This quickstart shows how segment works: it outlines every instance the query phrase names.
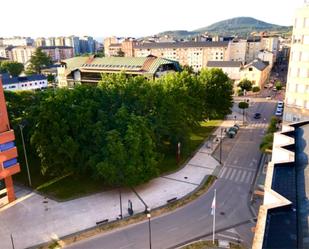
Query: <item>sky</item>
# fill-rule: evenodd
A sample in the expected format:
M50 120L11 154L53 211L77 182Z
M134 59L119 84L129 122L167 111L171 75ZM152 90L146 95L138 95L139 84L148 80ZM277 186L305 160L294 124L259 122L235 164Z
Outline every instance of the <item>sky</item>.
M0 37L23 36L42 37L76 35L78 36L89 35L94 37L123 36L139 37L158 33L169 30L192 30L207 26L215 22L235 17L244 16L252 17L270 23L282 25L292 25L295 10L304 4L304 0L85 0L1 0L1 9L6 11L1 11L0 20L1 25L0 32Z

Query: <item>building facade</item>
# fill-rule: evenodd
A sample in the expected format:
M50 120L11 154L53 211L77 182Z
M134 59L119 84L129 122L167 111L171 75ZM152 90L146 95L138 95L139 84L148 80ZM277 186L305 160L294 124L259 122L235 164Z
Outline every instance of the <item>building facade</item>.
M309 4L305 4L302 8L298 9L295 16L293 29L291 49L286 89L285 104L283 119L286 122L293 122L305 120L309 120Z
M145 57L151 55L177 61L182 65L188 65L192 67L194 71L198 71L206 67L208 61L220 61L229 60L229 53L228 48L229 42L178 42L176 43L147 43L136 45L134 47L134 56L139 57Z
M34 40L32 38L28 37L14 37L10 38L4 38L2 41L2 45L5 46L32 46L34 42Z
M139 75L152 79L171 72L180 71L180 66L178 62L152 56L139 58L135 57L111 57L97 58L92 56L90 57L76 57L63 61L62 62L62 66L57 68L58 72L58 83L59 87L72 87L78 84L97 84L101 79L101 74L103 73L107 74L122 73L133 76Z
M15 200L15 196L13 183L12 176L20 171L20 166L17 160L17 149L14 142L15 138L14 131L10 127L3 90L1 76L0 79L0 207L6 204Z
M23 64L27 64L31 58L31 57L35 51L35 48L32 46L20 46L12 48L12 60Z
M48 56L50 56L53 62L59 62L59 61L74 57L74 52L72 47L64 46L46 46L44 47L40 47L44 53L45 52Z
M241 71L241 80L243 79L247 79L251 81L253 83L253 87L256 86L260 88L263 88L269 78L271 69L268 63L262 61L258 59L257 59L244 66Z
M33 90L44 89L48 87L48 84L47 77L43 75L30 75L32 76L14 77L3 77L2 79L3 89L5 90L12 91L29 90Z
M65 42L65 46L68 46L73 48L74 54L76 56L80 54L80 44L79 37L73 36L69 36L71 37L65 37L64 44Z

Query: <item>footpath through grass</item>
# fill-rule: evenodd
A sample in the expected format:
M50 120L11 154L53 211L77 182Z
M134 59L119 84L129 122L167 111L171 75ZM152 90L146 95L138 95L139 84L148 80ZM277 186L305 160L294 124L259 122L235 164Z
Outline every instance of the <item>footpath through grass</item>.
M44 177L40 172L39 160L30 156L29 157L30 172L31 172L32 187L38 191L63 201L99 192L110 189L110 187L106 187L102 182L91 179L90 176L86 176L82 177L71 174L66 175L61 177L51 178ZM181 151L181 160L178 165L176 161L176 151L172 153L167 151L164 158L159 165L160 174L165 174L169 172L177 170L189 157L191 157L196 150L206 138L210 136L217 127L221 124L222 120L212 120L207 122L202 122L200 127L197 127L191 135L189 143L186 147L185 152ZM27 186L28 182L25 165L22 161L24 155L20 153L20 158L22 170L21 173L14 176L17 181Z

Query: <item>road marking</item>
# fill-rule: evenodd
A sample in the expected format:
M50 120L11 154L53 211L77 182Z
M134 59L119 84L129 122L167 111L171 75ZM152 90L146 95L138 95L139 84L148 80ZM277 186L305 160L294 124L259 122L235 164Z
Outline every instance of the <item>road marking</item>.
M247 173L245 170L243 173L240 181L243 182L244 182L245 177Z
M242 171L238 171L235 179L235 182L239 182L237 181L239 180L242 173Z
M224 178L227 179L229 178L230 174L232 171L232 169L230 168L228 168L227 172Z
M202 216L197 220L200 221L207 218L209 216L204 216L206 215Z
M245 183L249 183L251 180L252 172L248 172L248 174L246 178Z
M226 170L226 167L224 167L220 174L220 176L222 179Z
M233 168L232 173L229 179L232 180L233 180L234 176L237 171L238 170L234 169Z
M135 244L133 243L129 244L128 244L124 246L118 247L121 249L129 248Z
M236 160L234 160L233 164L237 164L238 162L237 158Z
M178 227L174 227L169 229L168 228L167 232L171 232L175 231L179 229ZM204 217L205 219L205 216ZM200 219L199 218L199 220L200 220Z
M238 240L242 242L243 240L241 238L237 237L235 237L227 235L222 234L218 233L220 234L216 234L219 236L231 239L236 240Z

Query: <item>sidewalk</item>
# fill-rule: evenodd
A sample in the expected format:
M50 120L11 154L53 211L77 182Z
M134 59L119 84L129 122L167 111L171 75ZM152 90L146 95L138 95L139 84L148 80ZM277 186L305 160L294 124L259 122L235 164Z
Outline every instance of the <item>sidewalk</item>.
M1 249L12 249L10 234L12 234L14 241L15 249L20 249L32 246L49 241L53 238L61 237L73 233L95 226L97 222L107 219L110 221L118 219L120 214L119 195L118 190L112 190L65 202L57 202L35 193L24 190L19 188L17 192L18 199L13 203L6 206L0 209L0 221L1 219L0 233ZM237 112L237 107L233 107L233 114L228 117L214 133L211 139L204 143L195 155L186 164L181 170L171 174L156 178L147 183L135 188L136 191L146 204L152 209L166 204L168 200L174 198L178 199L192 192L202 183L203 179L209 175L218 173L216 169L219 164L211 155L218 144L221 133L221 128L226 128L242 121L242 114ZM128 199L132 201L134 213L144 212L145 206L132 190L124 189L122 195L123 217L129 216L127 209L128 205Z

